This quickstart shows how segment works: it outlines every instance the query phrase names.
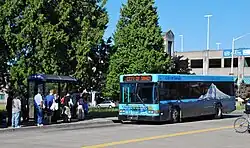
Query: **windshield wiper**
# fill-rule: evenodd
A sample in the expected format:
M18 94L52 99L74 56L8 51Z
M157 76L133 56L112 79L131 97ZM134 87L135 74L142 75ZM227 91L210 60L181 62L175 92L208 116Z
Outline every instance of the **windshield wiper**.
M144 102L139 95L138 90L138 83L136 83L136 94L137 98L141 101L141 103L145 106Z

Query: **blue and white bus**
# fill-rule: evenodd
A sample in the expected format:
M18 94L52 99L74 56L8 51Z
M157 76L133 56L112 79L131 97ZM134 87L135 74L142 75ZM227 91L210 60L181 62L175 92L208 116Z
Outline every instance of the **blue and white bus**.
M172 74L129 74L120 76L120 93L119 114L118 119L121 121L171 121L172 123L179 122L184 118L191 117L196 117L206 115L214 115L215 118L222 118L223 113L230 113L236 109L235 101L234 76L216 76L194 75Z

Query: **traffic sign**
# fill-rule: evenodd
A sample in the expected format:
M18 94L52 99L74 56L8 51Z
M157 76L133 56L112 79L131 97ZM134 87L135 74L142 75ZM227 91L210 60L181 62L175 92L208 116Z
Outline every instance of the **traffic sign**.
M250 48L238 48L240 49L235 49L234 52L234 56L250 56ZM230 49L225 49L227 50L223 50L223 57L231 57L232 55L231 56L232 50Z

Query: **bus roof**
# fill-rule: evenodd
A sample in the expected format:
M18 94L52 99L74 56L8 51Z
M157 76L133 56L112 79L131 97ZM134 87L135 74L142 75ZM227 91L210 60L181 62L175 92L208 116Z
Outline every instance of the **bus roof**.
M234 76L230 76L212 75L197 75L179 74L147 74L143 73L145 74L130 74L120 75L120 82L124 82L124 77L133 76L151 76L151 82L168 81L174 81L178 82L178 81L182 82L186 81L199 82L197 81L216 82L235 82L235 80Z

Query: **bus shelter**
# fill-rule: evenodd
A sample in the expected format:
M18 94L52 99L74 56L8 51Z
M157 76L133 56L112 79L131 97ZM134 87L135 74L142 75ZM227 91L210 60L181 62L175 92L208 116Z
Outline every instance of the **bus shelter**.
M69 76L47 75L49 74L33 74L28 77L28 106L28 118L30 119L34 119L36 122L36 116L35 112L36 112L34 105L34 96L38 93L38 89L42 91L42 96L44 97L49 94L50 89L55 89L60 99L62 96L62 91L61 91L63 83L66 87L67 92L69 84L76 84L78 80L73 77ZM58 105L59 107L58 111L60 112L60 101L58 101ZM57 116L57 118L56 121L58 118Z

